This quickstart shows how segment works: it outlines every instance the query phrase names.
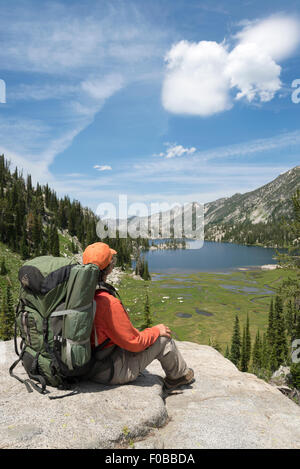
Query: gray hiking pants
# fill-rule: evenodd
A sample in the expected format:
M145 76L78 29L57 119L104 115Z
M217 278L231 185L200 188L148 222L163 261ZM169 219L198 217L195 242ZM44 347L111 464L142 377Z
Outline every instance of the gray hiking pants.
M93 376L92 380L102 384L123 384L134 381L138 376L154 359L158 359L167 377L172 379L176 379L186 374L188 369L187 365L177 347L173 339L169 339L160 335L153 345L141 352L129 352L119 347L118 346L106 360L107 366L105 366ZM114 368L114 373L113 378L109 382L110 373L111 369L108 365L111 358L113 360Z

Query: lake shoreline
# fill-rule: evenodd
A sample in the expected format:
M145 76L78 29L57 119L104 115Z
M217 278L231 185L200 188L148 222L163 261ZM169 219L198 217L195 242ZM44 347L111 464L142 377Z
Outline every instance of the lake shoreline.
M171 274L182 273L188 274L200 272L235 271L239 269L256 270L271 270L277 268L278 262L274 248L264 248L251 246L247 246L231 243L218 243L206 241L202 244L197 241L191 243L184 249L177 249L153 248L144 252L143 255L148 264L148 269L150 273L158 272ZM160 245L164 245L165 241L161 241Z

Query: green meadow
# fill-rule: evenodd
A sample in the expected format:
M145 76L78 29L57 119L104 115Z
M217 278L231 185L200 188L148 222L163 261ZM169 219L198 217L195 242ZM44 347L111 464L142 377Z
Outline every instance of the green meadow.
M127 275L123 277L119 290L123 303L127 310L133 323L137 328L142 325L146 291L148 289L152 315L153 315L153 325L163 323L170 326L175 339L191 341L202 344L208 344L209 340L218 342L225 353L226 345L230 343L235 315L238 314L241 326L245 325L247 314L249 315L251 334L253 341L258 328L264 333L267 326L270 301L272 297L276 295L279 286L283 280L294 274L290 271L283 269L277 269L272 271L254 270L244 270L219 273L205 273L201 272L188 275L152 274L152 281L136 280Z

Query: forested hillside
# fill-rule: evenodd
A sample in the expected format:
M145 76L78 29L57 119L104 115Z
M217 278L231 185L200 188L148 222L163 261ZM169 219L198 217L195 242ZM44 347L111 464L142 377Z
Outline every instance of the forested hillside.
M61 198L47 185L41 186L38 182L35 188L30 175L24 178L22 173L16 168L12 170L9 162L5 159L4 155L0 155L0 340L7 340L11 338L13 333L14 311L19 291L18 271L23 262L27 259L42 255L65 256L71 256L85 249L87 245L101 240L97 237L96 229L98 218L90 209L82 207L79 201L72 200L67 196ZM131 266L132 258L140 254L139 246L148 248L148 240L141 239L117 238L106 238L102 240L107 243L118 252L117 265L122 267Z
M55 192L47 185L42 186L38 183L34 188L30 174L25 179L17 168L12 172L8 161L1 154L0 159L0 241L13 251L19 253L22 259L48 254L59 256L61 249L60 237L64 232L71 236L68 251L75 253L92 243L99 241L96 231L96 227L98 220L97 216L89 209L84 207L76 200L71 201L69 197L59 198ZM148 242L144 240L138 240L134 241L129 238L119 238L114 239L105 239L112 247L118 251L118 265L128 264L132 261L130 257L136 244L142 244L147 248Z
M271 300L268 318L268 329L263 335L258 328L254 344L251 343L248 317L241 336L238 314L236 315L231 344L226 351L226 357L232 360L234 364L244 371L250 370L260 377L267 378L281 366L289 366L291 373L291 384L300 390L300 357L294 359L291 352L298 344L300 336L300 224L300 190L298 189L292 197L293 212L289 225L289 239L293 240L290 244L287 252L277 255L280 266L296 274L294 278L290 277L282 282L275 298Z

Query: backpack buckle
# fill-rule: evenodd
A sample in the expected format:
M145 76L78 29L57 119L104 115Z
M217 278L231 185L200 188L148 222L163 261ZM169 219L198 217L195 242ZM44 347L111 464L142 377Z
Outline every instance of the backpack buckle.
M61 336L60 335L56 335L53 337L54 341L60 342L61 344L63 343L65 339Z

